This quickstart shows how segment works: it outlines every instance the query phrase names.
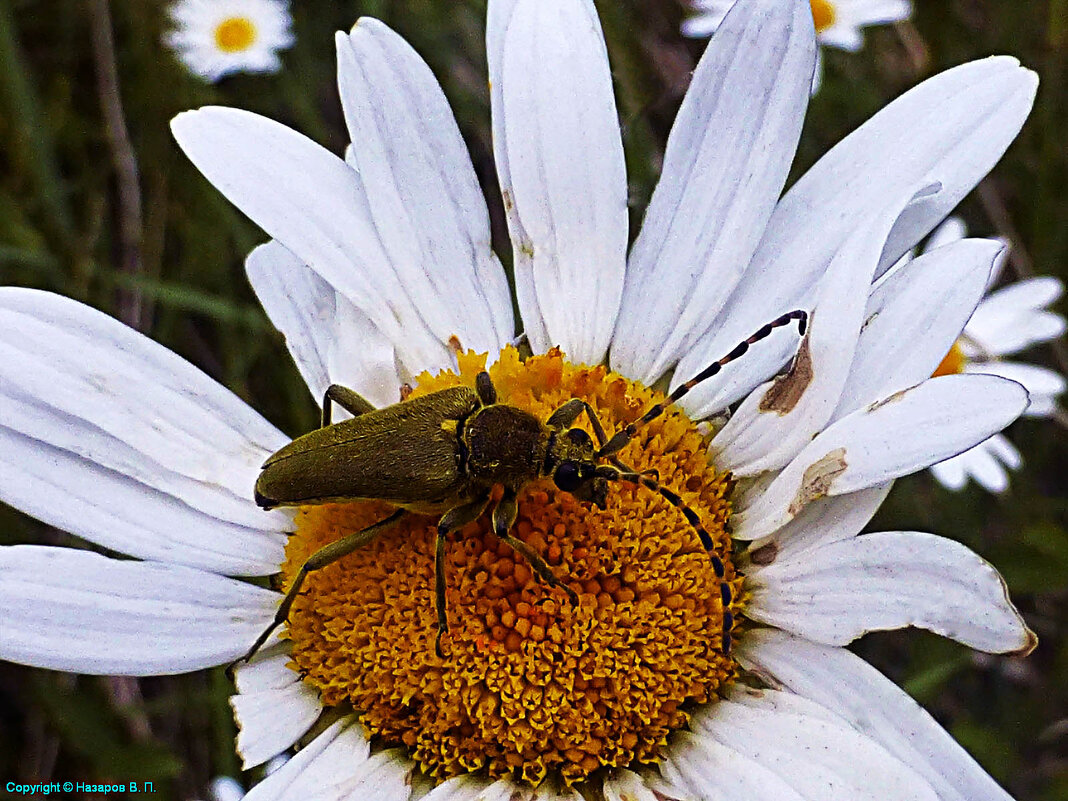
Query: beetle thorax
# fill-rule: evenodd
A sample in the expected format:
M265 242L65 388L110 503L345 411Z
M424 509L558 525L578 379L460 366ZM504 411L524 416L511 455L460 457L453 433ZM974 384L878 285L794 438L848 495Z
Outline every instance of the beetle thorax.
M461 434L462 440L467 449L466 460L467 474L471 479L488 483L500 483L510 487L518 488L531 479L540 475L544 465L549 433L542 422L526 411L504 404L494 404L478 410L468 418Z

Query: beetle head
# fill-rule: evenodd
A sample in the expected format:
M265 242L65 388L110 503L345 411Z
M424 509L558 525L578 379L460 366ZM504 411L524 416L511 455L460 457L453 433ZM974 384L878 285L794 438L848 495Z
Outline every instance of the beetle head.
M548 460L552 470L552 479L558 488L571 494L581 501L594 503L600 509L606 508L607 480L596 475L598 465L596 459L596 450L592 439L586 431L578 428L573 428L563 432L555 439Z

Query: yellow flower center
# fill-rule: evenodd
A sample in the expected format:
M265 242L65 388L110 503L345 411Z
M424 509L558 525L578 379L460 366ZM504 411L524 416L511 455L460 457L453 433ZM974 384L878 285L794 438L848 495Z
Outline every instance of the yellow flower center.
M215 41L220 50L229 53L243 52L253 45L257 37L257 30L252 20L246 17L230 17L219 23L215 30Z
M811 7L813 16L815 31L820 33L833 26L836 20L836 11L833 3L828 0L811 0Z
M959 344L955 343L943 359L934 372L932 377L936 377L963 373L968 360Z
M351 704L377 743L404 746L425 773L439 780L474 771L538 784L549 774L575 785L600 768L656 763L672 731L684 727L694 706L712 700L736 668L723 646L724 588L737 598L743 581L731 562L731 539L726 531L733 480L707 462L707 440L681 412L672 409L642 429L618 457L636 470L657 470L661 481L697 513L725 567L725 581L716 577L711 560L682 512L650 489L613 481L604 512L557 489L550 480L533 480L519 495L519 516L512 532L540 555L580 599L574 606L564 591L541 582L524 558L496 539L483 518L449 537L446 546L448 632L443 641L445 659L435 655L434 549L437 519L414 515L341 561L310 574L289 615L293 668L319 690L325 706ZM569 398L583 398L592 405L610 435L664 396L603 368L571 365L556 351L521 362L515 349L507 347L490 372L501 402L524 408L544 420ZM304 560L322 546L385 517L392 509L381 503L356 502L300 508L282 574L287 586ZM474 381L486 358L460 354L460 374L421 375L412 397Z

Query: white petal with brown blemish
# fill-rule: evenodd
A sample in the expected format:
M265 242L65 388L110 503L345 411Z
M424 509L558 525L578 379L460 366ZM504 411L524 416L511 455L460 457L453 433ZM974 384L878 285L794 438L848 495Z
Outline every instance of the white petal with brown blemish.
M954 343L981 299L992 266L1004 247L995 240L959 240L906 263L889 275L873 289L867 305L866 318L846 384L833 419L837 419L863 406L918 383L931 375Z
M828 495L839 495L865 489L917 471L969 448L1016 420L1027 406L1027 393L1021 385L994 376L954 375L932 379L850 414L825 429L768 485L767 489L732 517L732 526L740 539L761 539L790 521L810 502Z
M809 302L820 275L847 237L886 204L886 199L913 190L918 195L895 226L881 258L881 269L893 264L935 226L994 165L1017 134L1032 106L1038 78L1011 57L996 57L966 64L935 76L901 96L833 148L792 186L776 207L758 248L735 292L704 338L680 361L672 386L678 385L771 319ZM745 394L720 391L731 383L731 369L696 390L686 408L695 413L709 414ZM762 350L747 357L746 372L764 380L782 365L787 351Z
M808 332L790 371L785 375L757 389L747 397L711 443L717 466L743 477L784 467L822 429L831 416L847 381L865 311L867 293L887 235L901 209L900 202L889 205L867 225L855 232L832 259L820 284L815 306L810 315Z

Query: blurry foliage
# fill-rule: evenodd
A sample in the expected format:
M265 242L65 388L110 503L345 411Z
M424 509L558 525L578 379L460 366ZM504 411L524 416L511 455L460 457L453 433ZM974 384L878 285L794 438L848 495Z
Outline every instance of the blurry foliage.
M242 258L265 237L198 174L171 141L167 121L181 110L214 103L246 108L284 121L339 154L347 142L336 91L332 37L362 14L380 17L406 37L430 64L454 107L491 205L495 242L505 264L511 260L491 157L483 34L484 1L431 0L295 1L297 45L283 56L285 68L278 76L234 76L212 87L187 74L160 42L164 7L148 0L115 0L111 4L122 104L139 167L143 209L142 270L135 276L119 271L119 215L112 157L103 126L87 3L64 0L0 0L0 277L2 283L56 290L115 314L121 290L141 292L143 330L228 385L286 431L296 434L313 426L315 407L243 277ZM900 481L873 527L928 530L963 541L996 564L1042 644L1028 660L984 656L928 634L910 631L869 636L856 649L921 700L1019 801L1062 801L1068 797L1068 492L1068 458L1063 429L1048 421L1023 420L1009 432L1027 460L1004 497L993 497L975 488L948 494L924 474ZM1068 72L1068 2L1064 0L918 0L913 27L872 29L862 54L826 51L824 88L811 104L793 178L894 96L936 71L991 53L1010 53L1038 71L1043 81L1035 110L1023 133L979 193L967 198L960 209L975 235L1014 235L1017 275L1031 271L1068 278ZM0 775L6 780L156 780L160 799L202 797L211 776L238 772L226 699L231 687L220 670L184 676L133 680L72 676L0 663ZM656 182L665 138L703 42L684 41L677 32L684 8L667 0L598 1L614 69L631 186L633 232ZM70 543L72 538L0 506L0 542ZM1050 349L1038 349L1027 357L1057 366Z

